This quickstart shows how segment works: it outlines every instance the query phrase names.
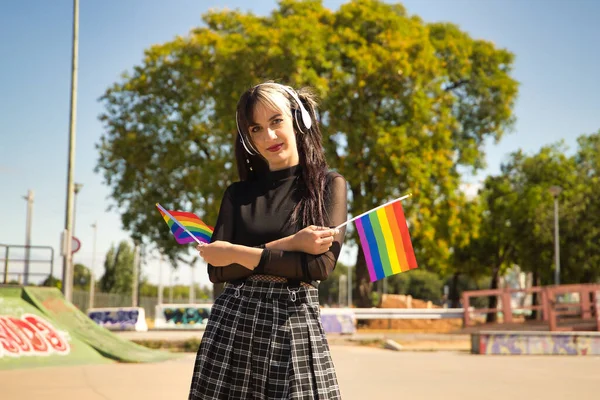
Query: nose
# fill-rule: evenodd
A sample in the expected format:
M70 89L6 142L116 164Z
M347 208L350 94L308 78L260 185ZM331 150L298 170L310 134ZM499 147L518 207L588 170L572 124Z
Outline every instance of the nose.
M277 139L277 136L275 130L268 128L267 131L267 139L272 140Z

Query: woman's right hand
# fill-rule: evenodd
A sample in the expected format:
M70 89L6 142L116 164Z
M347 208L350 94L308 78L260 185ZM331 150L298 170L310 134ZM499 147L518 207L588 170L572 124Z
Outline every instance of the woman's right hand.
M334 235L340 231L338 230L326 227L322 227L311 225L294 234L292 238L293 247L296 251L300 251L314 255L322 254L329 250L334 240Z

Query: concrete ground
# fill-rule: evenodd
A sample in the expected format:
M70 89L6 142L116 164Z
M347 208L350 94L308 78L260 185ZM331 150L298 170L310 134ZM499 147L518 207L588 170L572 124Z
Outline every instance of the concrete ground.
M462 352L396 352L368 347L331 345L332 352L344 400L379 399L440 399L449 400L490 399L575 399L579 400L598 399L600 395L600 357L568 356L477 356ZM140 400L186 399L194 358L194 354L186 354L181 360L152 364L119 364L61 367L0 371L0 396L1 400L26 399L63 400Z

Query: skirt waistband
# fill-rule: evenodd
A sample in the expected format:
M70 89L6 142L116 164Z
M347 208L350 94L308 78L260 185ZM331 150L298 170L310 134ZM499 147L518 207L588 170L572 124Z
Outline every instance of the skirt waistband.
M319 303L318 290L314 287L310 285L297 287L291 286L287 283L262 281L246 280L245 282L237 284L230 283L226 283L224 292L237 297L245 297L269 299L287 299L293 302L312 303Z

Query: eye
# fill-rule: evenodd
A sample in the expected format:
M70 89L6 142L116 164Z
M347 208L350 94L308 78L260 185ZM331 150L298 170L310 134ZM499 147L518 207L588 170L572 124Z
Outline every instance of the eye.
M250 128L250 132L252 133L256 133L260 131L260 126L254 126Z
M282 123L283 121L283 119L279 118L275 119L272 122L273 125L278 125Z

